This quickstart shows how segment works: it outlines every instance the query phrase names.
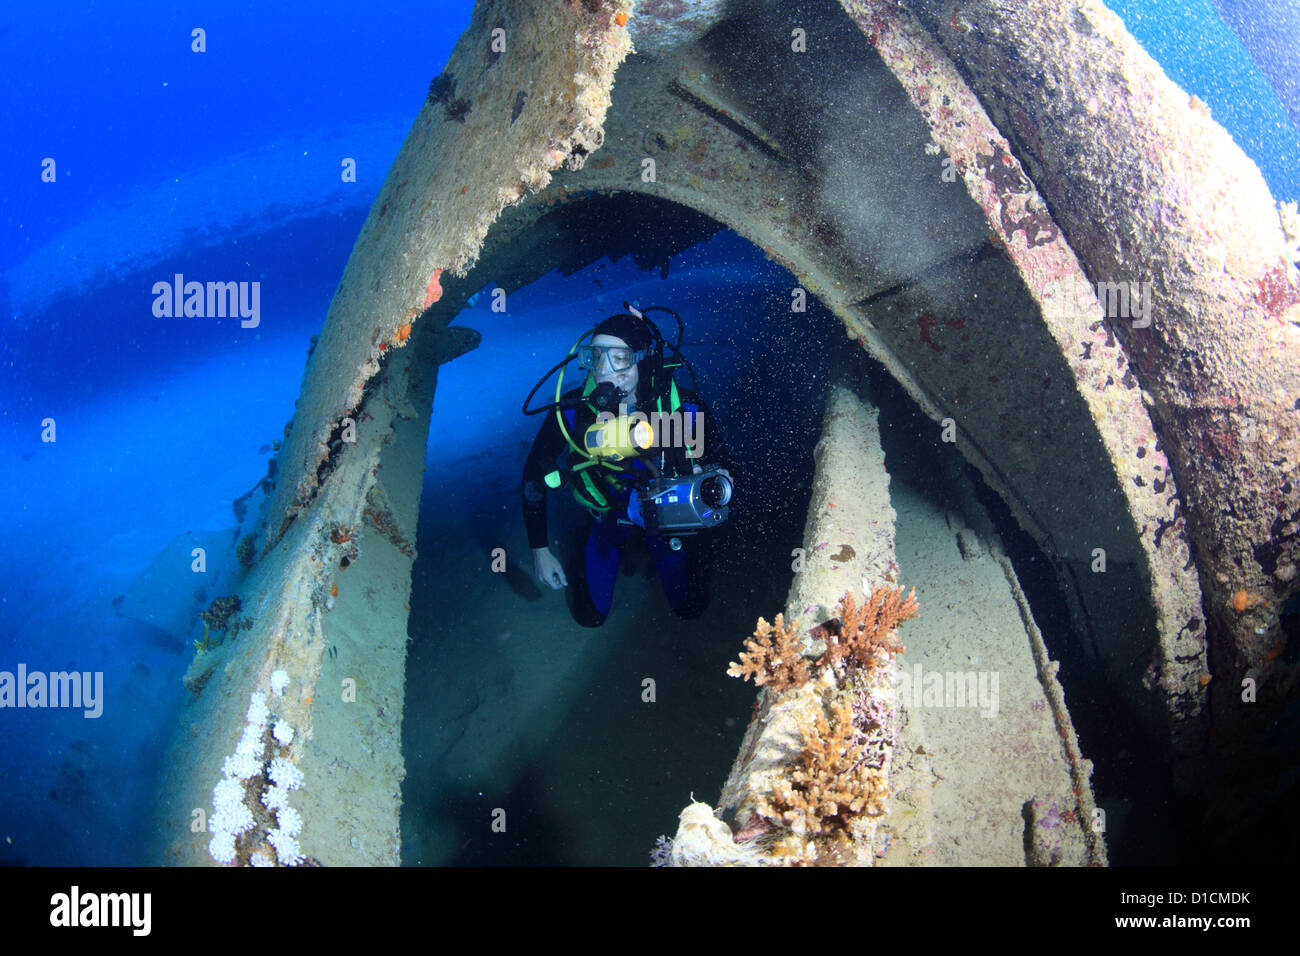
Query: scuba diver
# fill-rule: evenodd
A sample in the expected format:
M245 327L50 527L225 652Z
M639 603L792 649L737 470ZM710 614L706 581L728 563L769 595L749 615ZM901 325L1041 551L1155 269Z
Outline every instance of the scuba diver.
M712 529L727 518L733 485L727 468L704 465L704 455L728 465L730 461L711 412L695 392L678 386L672 370L683 365L696 377L679 348L684 330L681 318L665 306L637 309L624 302L625 313L614 314L582 334L566 356L541 379L524 402L523 414L547 413L524 464L521 502L537 580L554 590L570 586L572 615L583 627L601 626L609 612L622 553L634 534L642 533L670 606L683 619L698 617L707 608ZM560 560L550 551L547 527L547 491L567 484L588 514L585 544L571 587ZM587 373L582 385L563 393L563 370L557 382L554 403L533 410L527 407L544 382L574 359ZM668 344L644 312L667 311L678 323L677 344Z

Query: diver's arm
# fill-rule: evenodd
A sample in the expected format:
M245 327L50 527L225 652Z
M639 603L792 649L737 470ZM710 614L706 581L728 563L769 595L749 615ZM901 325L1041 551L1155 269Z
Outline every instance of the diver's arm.
M530 548L534 550L547 548L549 544L547 525L547 488L545 477L548 472L554 469L556 460L565 443L553 413L547 413L540 427L524 464L521 489L521 505Z
M539 582L556 590L567 586L567 579L562 565L548 548L533 549L534 565L534 574Z
M547 501L545 475L554 467L557 456L566 443L553 413L547 413L525 462L521 490L521 503L529 545L533 555L535 575L540 582L554 589L567 586L567 581L561 564L550 551L547 524Z

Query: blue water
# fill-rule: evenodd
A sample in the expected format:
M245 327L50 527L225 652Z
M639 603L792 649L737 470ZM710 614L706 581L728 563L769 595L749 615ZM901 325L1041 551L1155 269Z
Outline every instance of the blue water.
M0 17L0 309L0 508L9 560L0 584L0 668L103 671L106 712L95 721L69 711L0 711L0 863L140 863L157 761L181 701L188 647L161 631L116 615L112 603L175 535L231 528L231 504L265 473L269 445L292 415L309 337L318 332L354 238L414 115L470 16L470 2L379 2L359 10L354 4L294 2L240 9L211 4L180 12L157 2L7 7ZM1210 0L1112 3L1175 80L1201 97L1259 165L1278 199L1300 199L1300 146L1288 112L1287 63L1285 46L1260 56L1267 72L1257 71L1240 35L1220 21ZM525 314L495 324L472 310L461 322L483 329L486 347L442 370L437 401L447 440L430 449L433 462L469 445L476 382L506 379L529 383L569 345L574 328L558 325L519 350ZM154 319L151 284L175 274L262 282L262 325L246 331L234 320ZM761 256L726 234L674 261L672 274L696 288L754 289L771 278ZM594 273L542 280L518 300L539 315L558 302L595 295ZM652 293L626 259L600 275L606 304ZM499 408L487 424L504 434L524 435L534 426ZM744 342L741 328L693 327L694 337ZM732 357L705 349L700 372L720 375ZM340 157L357 160L358 182L341 181ZM206 53L190 52L195 27L206 30ZM40 181L45 159L54 159L55 183ZM41 442L45 419L53 419L57 442Z
M472 3L386 2L365 10L339 3L176 6L157 2L6 6L0 17L0 131L0 321L0 511L11 547L0 591L0 669L103 671L105 708L98 720L67 711L0 710L0 863L141 863L157 761L182 698L188 647L160 630L116 615L112 604L176 534L232 528L232 503L265 473L269 445L291 418L310 336L318 332L352 243L415 114L469 18ZM151 285L177 272L201 279L260 280L262 321L258 329L241 329L237 320L154 319ZM356 159L357 183L342 182L340 157ZM207 53L190 52L194 27L205 28ZM56 183L41 182L42 162L55 159ZM55 422L57 442L41 442L42 420Z
M1258 165L1277 201L1300 201L1300 141L1295 123L1300 122L1300 6L1293 0L1108 0L1107 5L1119 14L1133 34L1176 83L1208 104L1214 117ZM1255 49L1248 49L1242 38L1247 38Z

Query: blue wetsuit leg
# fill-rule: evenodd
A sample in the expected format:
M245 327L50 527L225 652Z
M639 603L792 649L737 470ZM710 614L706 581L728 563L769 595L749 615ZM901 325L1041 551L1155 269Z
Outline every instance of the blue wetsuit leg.
M621 555L630 533L630 529L611 520L594 521L587 537L584 557L586 586L593 607L602 618L609 613Z
M674 609L681 607L689 592L689 566L687 546L674 552L663 538L657 535L649 535L646 539L647 547L655 562L658 575L669 604Z
M654 559L665 594L673 611L684 620L698 618L708 606L712 543L704 536L683 538L681 550L673 551L664 538L649 536L646 543Z

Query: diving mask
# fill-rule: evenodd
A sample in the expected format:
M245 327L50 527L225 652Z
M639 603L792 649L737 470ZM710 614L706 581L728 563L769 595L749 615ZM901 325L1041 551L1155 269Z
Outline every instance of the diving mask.
M579 367L600 374L603 356L611 372L625 371L645 357L645 351L635 351L627 347L584 345L577 350L577 359Z

